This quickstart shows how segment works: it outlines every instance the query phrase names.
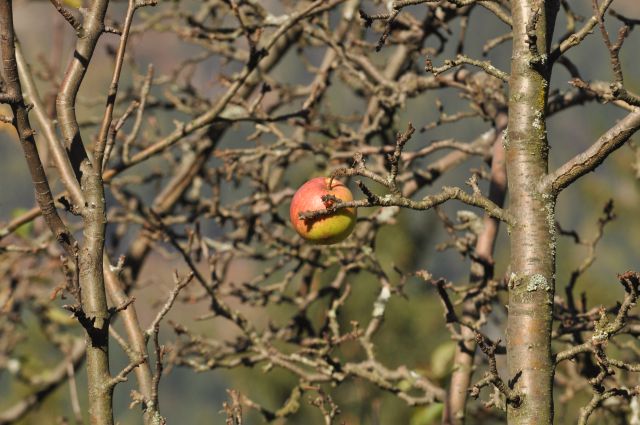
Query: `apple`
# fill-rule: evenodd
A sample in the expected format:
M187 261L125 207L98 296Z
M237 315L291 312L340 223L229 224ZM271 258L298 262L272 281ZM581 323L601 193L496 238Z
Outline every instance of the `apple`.
M311 219L301 219L298 214L303 212L324 210L332 204L331 200L322 200L323 196L331 195L343 202L353 201L353 196L350 190L342 183L337 180L326 177L317 177L306 182L294 193L290 208L290 220L297 233L308 242L315 244L335 244L347 238L355 226L357 214L355 208L343 208L337 211Z

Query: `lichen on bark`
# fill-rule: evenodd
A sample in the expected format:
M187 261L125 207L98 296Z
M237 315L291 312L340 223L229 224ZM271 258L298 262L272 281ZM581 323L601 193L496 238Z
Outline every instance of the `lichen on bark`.
M513 424L553 424L553 364L551 354L552 303L554 294L555 256L555 200L553 194L540 192L537 183L546 176L548 168L548 145L546 127L546 107L550 75L548 63L544 58L548 50L558 3L553 0L512 0L513 44L510 84L507 159L508 185L511 196L509 208L514 218L510 234L512 278L509 283L509 317L507 333L507 360L510 380L515 390L522 398L521 405L508 407L508 423Z

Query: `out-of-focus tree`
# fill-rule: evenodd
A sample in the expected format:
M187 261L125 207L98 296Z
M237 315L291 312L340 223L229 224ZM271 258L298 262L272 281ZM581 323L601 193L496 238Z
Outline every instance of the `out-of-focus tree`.
M623 294L611 305L587 303L588 291L576 296L576 284L592 278L597 247L614 218L614 198L605 204L589 239L559 223L556 207L569 187L599 166L640 128L640 99L627 75L623 53L638 47L633 32L640 19L617 10L613 0L573 5L564 0L328 0L302 1L206 0L49 1L56 24L50 33L37 29L29 1L0 0L0 28L2 131L17 136L35 193L35 208L13 208L13 217L0 227L0 374L13 390L0 411L0 424L24 422L114 424L114 419L147 425L167 423L167 417L190 423L409 423L413 425L478 423L549 424L556 422L640 423L638 317L634 312L640 284L638 272L617 270ZM325 196L325 209L299 212L311 224L345 208L358 208L359 218L352 236L332 246L307 244L289 225L288 204L300 183L319 175L344 181L358 194L353 202ZM573 116L585 124L613 109L622 111L582 150L547 134L550 116ZM212 394L222 415L206 418L196 403L179 405L164 395L184 370L212 377L199 388ZM585 247L588 255L575 267L568 265L572 248L558 249L558 237ZM640 168L639 149L629 144L634 153L619 174L631 183ZM603 48L583 63L570 56L596 40ZM429 258L436 250L453 252L444 266ZM117 390L131 380L128 413ZM631 235L636 231L632 215L623 217ZM436 228L443 228L447 241L438 243ZM555 270L572 270L566 283ZM45 45L50 54L37 56L37 46ZM550 148L560 153L550 165ZM592 202L585 192L580 209Z

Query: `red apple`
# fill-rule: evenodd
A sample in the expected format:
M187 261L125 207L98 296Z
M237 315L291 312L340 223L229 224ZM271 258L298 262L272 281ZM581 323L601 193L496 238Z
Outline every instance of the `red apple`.
M324 177L317 177L306 182L297 190L293 197L290 208L290 219L294 228L300 236L309 242L316 244L333 244L344 240L352 231L355 225L357 213L355 208L344 208L326 215L311 219L299 219L299 213L303 212L324 210L330 205L331 201L323 202L322 196L331 195L343 202L348 202L354 200L351 191L343 184L337 180Z

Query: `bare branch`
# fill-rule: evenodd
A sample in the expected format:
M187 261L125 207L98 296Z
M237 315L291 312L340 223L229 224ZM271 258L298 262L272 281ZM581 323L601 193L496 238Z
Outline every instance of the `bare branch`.
M589 172L594 171L609 155L627 142L630 138L640 127L640 108L629 114L606 132L589 148L584 152L576 156L542 179L540 186L540 190L547 191L557 194L578 179Z

